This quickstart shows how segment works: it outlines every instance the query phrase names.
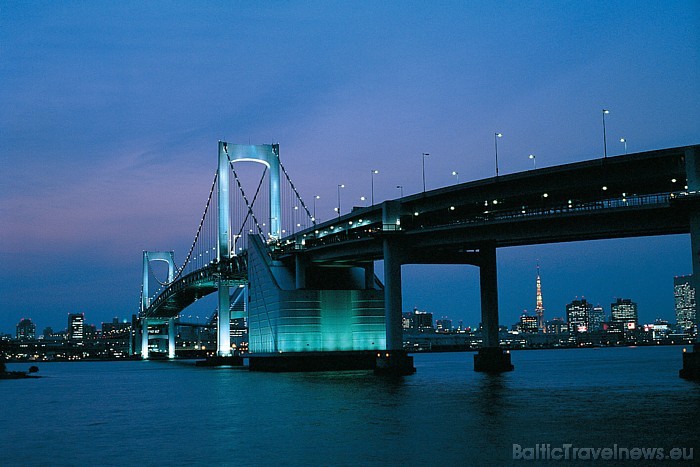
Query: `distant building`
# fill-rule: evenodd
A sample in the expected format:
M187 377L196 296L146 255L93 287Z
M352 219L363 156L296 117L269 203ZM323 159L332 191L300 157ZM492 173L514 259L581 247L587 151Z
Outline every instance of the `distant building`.
M588 332L590 325L590 317L592 309L592 305L585 300L585 297L580 300L574 300L566 306L567 321L570 332L575 333Z
M614 323L623 323L623 327L629 330L636 329L638 321L638 315L637 304L631 301L631 299L624 299L618 298L616 302L611 304L611 321Z
M239 350L248 350L248 326L246 317L241 317L239 318L232 318L230 321L230 342L232 347Z
M554 334L560 334L568 332L569 329L567 324L563 318L556 317L551 320L546 322L546 332Z
M108 355L116 357L125 357L131 354L132 350L132 345L131 336L132 326L130 322L119 322L118 318L114 318L111 323L102 323L101 328L102 332L101 337Z
M603 324L606 320L605 310L601 305L597 305L592 307L589 321L590 329L592 331L603 331Z
M537 333L539 329L539 316L534 316L523 313L520 318L518 326L520 332L529 333Z
M22 318L16 327L16 339L21 340L31 340L35 339L36 335L36 326L30 319L26 318Z
M666 339L671 332L671 329L667 321L658 319L651 325L645 325L645 331L651 331L652 335L652 339L655 341Z
M452 320L445 318L441 318L443 319L436 320L436 327L437 331L447 332L452 331L453 327L452 324Z
M695 292L695 288L692 283L692 276L680 276L674 277L674 289L675 311L677 326L686 331L692 328L697 322L697 314Z
M68 315L68 327L67 338L71 341L78 343L80 345L84 340L85 335L84 332L84 313L72 313Z
M416 307L412 312L404 312L403 317L404 329L418 331L433 330L433 313L419 311Z

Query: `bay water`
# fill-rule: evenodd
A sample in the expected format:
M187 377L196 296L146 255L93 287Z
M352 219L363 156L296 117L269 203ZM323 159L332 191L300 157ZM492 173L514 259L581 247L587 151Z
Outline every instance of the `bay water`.
M647 462L651 465L692 465L700 458L700 384L678 378L682 348L674 346L513 351L515 371L496 376L473 372L473 352L415 354L416 374L398 378L374 376L371 372L257 373L241 369L196 367L192 361L65 362L39 363L41 379L0 380L0 466L47 465L485 465L562 464L545 456L555 448L580 448L581 463L589 463L585 449L663 448L663 456ZM684 448L685 459L671 461L667 454L674 448ZM27 370L29 363L8 364L8 370ZM604 464L639 464L617 458ZM540 457L530 462L534 452Z

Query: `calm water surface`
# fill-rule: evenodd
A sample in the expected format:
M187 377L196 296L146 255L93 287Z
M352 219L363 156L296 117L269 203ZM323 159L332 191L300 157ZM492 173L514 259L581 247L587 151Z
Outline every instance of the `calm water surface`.
M512 444L530 447L541 444L599 447L693 447L696 460L700 455L699 423L700 385L680 379L681 347L615 348L527 351L513 352L515 371L497 377L473 372L473 353L416 354L417 374L402 378L377 377L369 372L345 372L266 374L237 369L197 368L190 362L87 362L39 364L41 379L0 381L0 465L484 465L535 464L512 460ZM26 370L29 364L10 364L8 368ZM691 460L674 465L691 465Z

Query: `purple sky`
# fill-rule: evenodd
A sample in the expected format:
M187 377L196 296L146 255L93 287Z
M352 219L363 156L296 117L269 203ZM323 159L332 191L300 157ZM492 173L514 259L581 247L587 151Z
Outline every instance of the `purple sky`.
M700 143L700 3L689 1L397 2L209 2L3 2L0 11L0 331L11 333L21 317L33 318L39 328L65 329L69 312L84 312L90 324L130 316L138 307L142 250L174 250L179 263L193 238L216 166L217 140L256 144L280 142L282 161L308 203L318 193L318 218L332 217L337 183L344 183L343 205L360 204L359 197L370 193L370 169L381 170L375 177L375 201L396 197L399 184L407 195L421 190L421 152L431 153L425 164L428 189L454 183L453 169L463 182L493 176L493 133L498 130L500 174L530 169L534 153L539 168L602 156L601 108L607 108L608 154L622 153L620 137L627 138L630 152ZM616 296L637 300L642 321L673 317L673 276L691 273L688 235L553 245L498 250L501 321L510 325L524 309L534 310L536 260L541 264L546 318L564 315L564 305L579 295L607 307ZM416 307L471 324L479 322L478 271L474 267L406 266L404 270L404 309Z

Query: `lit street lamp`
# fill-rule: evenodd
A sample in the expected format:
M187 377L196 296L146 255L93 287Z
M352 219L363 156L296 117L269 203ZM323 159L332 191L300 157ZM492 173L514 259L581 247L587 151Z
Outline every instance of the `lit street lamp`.
M609 110L603 108L602 113L602 121L603 129L604 149L604 158L607 158L607 142L606 136L605 115L609 114Z
M624 138L622 138L621 137L620 142L624 144L624 147L625 155L627 155L627 140Z
M459 172L455 171L452 171L452 175L455 176L456 176L457 184L459 184Z
M424 193L426 189L425 176L425 157L429 155L429 153L422 153L422 173L423 187L423 191Z
M341 188L343 188L346 186L343 184L338 184L337 187L337 197L338 205L337 209L338 217L340 217L341 213L341 196L340 192Z
M500 176L499 175L498 156L498 147L497 143L498 139L502 137L501 133L496 132L494 137L495 145L495 163L496 177Z
M530 154L529 157L533 162L533 168L536 169L536 156L534 154Z
M319 195L315 195L313 199L313 210L314 222L316 219L316 201L321 198L320 197Z
M379 171L374 169L372 170L371 171L371 205L374 205L374 175L379 173Z

